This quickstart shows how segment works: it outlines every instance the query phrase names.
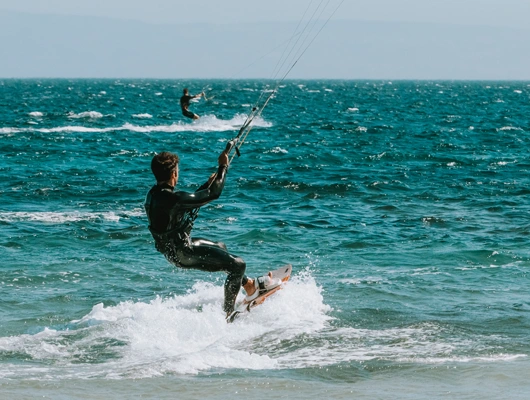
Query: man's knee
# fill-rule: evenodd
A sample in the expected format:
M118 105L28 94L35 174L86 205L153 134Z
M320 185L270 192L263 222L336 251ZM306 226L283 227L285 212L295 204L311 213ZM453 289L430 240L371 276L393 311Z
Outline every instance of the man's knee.
M244 275L244 274L246 270L246 264L244 260L240 257L234 257L234 265L236 270L240 275Z
M176 252L172 251L168 251L164 253L163 253L167 261L177 267L181 267L180 261L176 254Z

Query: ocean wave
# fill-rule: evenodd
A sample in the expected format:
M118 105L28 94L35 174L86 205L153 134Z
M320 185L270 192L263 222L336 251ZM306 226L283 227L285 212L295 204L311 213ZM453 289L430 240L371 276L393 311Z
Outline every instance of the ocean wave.
M488 338L478 335L472 338L457 337L448 335L442 327L435 323L423 323L415 326L375 330L344 327L319 332L319 337L314 341L312 346L300 347L282 357L278 360L280 368L291 368L324 367L353 361L358 362L381 361L401 363L405 362L425 364L432 364L505 361L528 357L524 354L495 351L494 347L487 344ZM483 351L477 352L475 346L480 346Z
M149 119L153 117L151 114L145 113L141 113L143 114L133 114L132 116L133 118L144 119Z
M17 128L13 128L5 127L4 128L0 128L0 134L10 134L19 133L25 131L24 129Z
M145 215L144 214L143 210L137 209L138 210L114 212L76 212L78 211L68 212L0 212L0 222L36 222L58 224L69 222L92 221L96 220L117 221L123 218L137 217Z
M68 118L75 119L98 119L103 118L104 115L102 113L95 111L86 111L88 112L74 113L72 112L68 113Z
M33 111L35 112L30 112L29 115L30 116L34 118L39 118L43 117L44 114L41 112Z
M0 364L0 378L15 374L18 379L44 379L50 375L64 379L77 378L139 379L160 376L167 374L189 375L226 369L265 370L320 368L351 362L382 362L431 364L505 361L528 357L524 354L500 349L491 344L489 335L458 333L435 322L426 322L405 326L377 329L337 326L332 326L331 308L324 303L322 291L308 270L295 276L284 288L259 307L242 316L232 324L227 324L221 308L224 290L222 285L198 281L187 294L165 298L157 297L149 302L125 301L113 306L98 303L81 319L72 321L63 329L49 327L36 334L26 334L0 338L0 351L17 354L19 358L43 362L35 372L21 361L17 366Z
M270 150L265 152L266 153L270 153L279 154L277 153L287 154L288 152L289 151L280 147L274 147L274 148Z
M226 323L222 307L224 289L222 284L217 285L198 281L187 294L164 299L159 296L148 303L127 301L113 306L106 306L101 303L94 305L91 311L79 320L71 321L65 330L47 328L36 334L26 334L0 338L0 351L19 354L23 358L28 357L34 362L38 360L44 362L38 372L26 367L17 368L4 364L0 365L0 378L15 374L18 379L44 379L49 374L63 379L104 377L114 379L145 378L167 374L194 375L202 371L225 369L266 370L281 368L278 361L279 355L269 351L283 341L296 340L297 337L315 334L323 328L330 319L327 313L331 309L324 304L321 290L309 273L305 272L292 278L285 288L249 313L242 316L230 325ZM80 363L80 353L85 358L91 362ZM94 365L93 360L101 361ZM42 368L48 369L44 374Z
M116 127L99 128L93 127L68 125L49 128L24 128L8 127L0 128L0 133L5 134L10 134L28 132L53 133L101 133L117 131L129 131L142 133L161 132L173 133L178 132L213 132L232 131L239 130L246 120L247 116L243 114L236 114L232 119L228 120L219 119L213 115L207 115L196 121L191 123L184 123L180 122L167 125L155 125L141 126L125 122L122 126ZM272 126L272 123L266 121L261 117L256 117L253 121L253 126L267 128Z

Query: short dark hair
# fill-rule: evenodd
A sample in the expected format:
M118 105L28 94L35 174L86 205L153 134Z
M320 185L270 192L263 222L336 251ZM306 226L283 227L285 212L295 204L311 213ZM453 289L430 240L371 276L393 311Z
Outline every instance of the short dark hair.
M170 152L162 152L155 155L151 162L151 169L158 183L159 182L163 182L171 179L172 173L176 168L179 162L179 156Z
M188 90L189 89L185 88L184 87L183 92L184 95L188 94Z

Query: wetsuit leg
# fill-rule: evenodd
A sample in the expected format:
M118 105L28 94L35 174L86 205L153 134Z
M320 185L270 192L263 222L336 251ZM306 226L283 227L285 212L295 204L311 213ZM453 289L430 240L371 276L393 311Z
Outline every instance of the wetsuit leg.
M218 272L222 271L228 274L224 287L224 295L225 299L223 308L225 312L230 313L234 310L235 301L242 285L246 284L248 279L245 275L246 265L244 260L227 252L226 247L223 243L215 242L198 238L192 239L191 247L187 247L177 250L178 266L182 268L187 268L200 270L210 272Z
M198 119L198 116L192 112L188 110L182 109L182 114L187 117L193 119Z
M196 246L197 245L202 245L202 244L206 245L215 246L220 248L225 251L228 251L226 246L225 243L221 242L214 242L210 240L201 238L193 238L192 240L192 244Z

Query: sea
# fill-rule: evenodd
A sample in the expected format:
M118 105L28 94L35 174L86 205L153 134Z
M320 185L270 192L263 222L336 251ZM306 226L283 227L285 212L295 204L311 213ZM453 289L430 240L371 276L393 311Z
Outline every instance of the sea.
M0 399L309 399L527 399L530 395L530 81L433 81L251 80L1 79L0 94ZM256 277L290 262L294 275L280 292L229 325L222 310L224 274L175 269L155 248L142 204L154 181L149 162L157 152L170 151L180 155L179 190L194 192L216 169L217 159L229 139L236 136L254 106L260 110L237 156L232 159L222 197L201 208L192 234L225 243L230 252L246 260L248 277ZM205 91L206 99L196 99L189 109L202 117L194 122L180 115L179 99L185 86L194 94ZM261 98L273 94L264 109Z

